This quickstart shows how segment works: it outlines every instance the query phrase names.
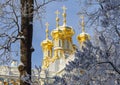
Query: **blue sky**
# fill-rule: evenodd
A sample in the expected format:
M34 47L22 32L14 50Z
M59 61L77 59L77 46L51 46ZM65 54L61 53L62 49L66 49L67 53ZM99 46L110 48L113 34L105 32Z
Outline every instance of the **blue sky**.
M68 26L72 26L75 31L75 35L73 37L73 44L74 42L77 46L78 44L78 43L76 39L76 37L81 31L80 26L79 28L79 23L80 19L78 15L77 14L79 11L80 7L77 1L78 0L67 0L69 1L61 2L53 2L46 5L46 11L45 16L42 20L43 26L43 28L39 22L34 22L34 26L33 41L33 46L35 49L34 53L33 51L32 60L32 66L34 67L36 65L38 66L42 64L43 55L41 45L40 47L40 43L45 39L45 23L48 22L50 24L49 27L50 32L49 31L49 35L50 33L53 29L55 29L56 25L56 24L55 17L56 19L55 11L58 10L60 11L60 16L59 14L60 20L60 25L62 25L62 6L66 6L67 10L66 13L67 11L67 24ZM89 32L86 27L86 32L90 33Z

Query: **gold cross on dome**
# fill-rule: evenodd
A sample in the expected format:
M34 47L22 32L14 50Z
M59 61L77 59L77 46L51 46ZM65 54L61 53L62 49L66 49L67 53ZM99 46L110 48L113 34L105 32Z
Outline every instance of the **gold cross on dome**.
M84 22L84 16L80 16L83 22Z
M68 9L64 6L62 7L63 11L63 15L62 13L63 19L63 24L65 27L66 23L66 9Z
M46 24L46 29L48 29L49 25L49 23L47 21L46 23L45 26Z
M66 12L67 8L64 6L62 7L64 14Z
M82 20L81 24L82 28L82 32L85 32L85 28L83 27L85 27L84 22L84 16L80 16Z
M56 27L59 28L59 19L58 15L61 13L57 10L55 13L56 15Z
M49 23L47 21L45 25L46 25L46 39L48 39L48 35L49 29L48 31Z
M61 13L57 10L55 13L58 18L58 15Z

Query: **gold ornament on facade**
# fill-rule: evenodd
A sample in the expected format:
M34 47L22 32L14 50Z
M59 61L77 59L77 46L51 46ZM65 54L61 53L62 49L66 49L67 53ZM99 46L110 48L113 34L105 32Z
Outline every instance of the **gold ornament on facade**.
M51 60L52 64L53 63L58 59L60 58L57 56L53 56Z
M50 63L50 57L45 57L44 61L43 59L43 64L42 68L45 69L49 67Z

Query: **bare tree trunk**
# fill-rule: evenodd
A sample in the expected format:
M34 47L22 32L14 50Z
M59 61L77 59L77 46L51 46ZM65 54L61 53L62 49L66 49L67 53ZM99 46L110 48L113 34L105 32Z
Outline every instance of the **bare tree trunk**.
M20 43L21 47L20 45L21 53L21 59L20 59L23 64L23 67L18 66L20 67L18 67L20 73L20 77L25 75L26 72L28 74L31 75L31 61L32 51L31 46L32 48L32 42L33 28L33 23L32 25L33 21L33 12L34 4L34 0L21 0L21 41ZM22 80L20 80L20 85L30 85L30 84L25 82ZM31 80L31 76L29 79Z

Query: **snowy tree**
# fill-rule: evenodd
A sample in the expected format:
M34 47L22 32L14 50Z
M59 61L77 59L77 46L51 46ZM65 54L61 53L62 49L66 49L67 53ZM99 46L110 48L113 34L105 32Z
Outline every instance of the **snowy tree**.
M75 58L72 62L71 60L67 66L66 64L65 73L62 77L60 77L56 76L55 78L54 85L85 85L119 85L120 83L120 60L120 56L114 51L116 53L113 53L107 50L103 50L107 47L102 48L102 50L99 46L97 47L93 46L89 41L86 45L86 48L82 48L84 49L81 51L77 51L74 56ZM101 38L100 42L103 44L105 43L104 38L105 37L99 37ZM118 61L114 62L116 59L117 57ZM117 50L119 49L117 48L116 48ZM120 49L119 50L120 52Z

